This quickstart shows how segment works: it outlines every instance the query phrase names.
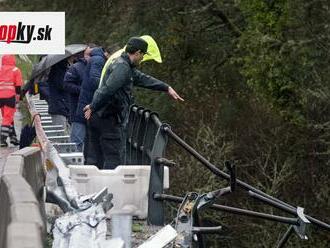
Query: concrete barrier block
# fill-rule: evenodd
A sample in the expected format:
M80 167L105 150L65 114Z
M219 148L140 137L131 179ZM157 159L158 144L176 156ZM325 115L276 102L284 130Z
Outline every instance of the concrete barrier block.
M45 189L46 171L42 161L40 148L36 147L27 147L14 153L15 156L21 155L24 159L24 167L22 175L26 180L31 187L33 191L36 198L37 198L41 214L44 218L43 219L45 222L46 217L44 201L45 195ZM47 224L44 222L44 226Z
M35 147L25 147L25 148L18 150L10 154L13 155L20 155L24 157L26 157L35 153L41 150L39 149L41 148Z
M6 161L4 169L3 174L12 174L21 175L23 174L24 164L24 158L21 156L8 156Z
M9 248L42 248L43 246L42 236L41 231L37 224L33 223L14 223L16 222L9 224L7 235L7 242L6 247Z
M31 186L37 198L40 202L43 200L43 197L46 173L45 169L42 163L41 155L41 151L40 148L36 147L26 147L11 154L11 156L22 156L24 159L24 167L22 175L27 181Z
M38 202L33 192L31 187L21 175L13 174L7 174L2 176L0 186L1 211L0 212L0 247L5 247L8 240L8 232L7 228L11 222L15 220L18 221L22 220L27 222L32 221L39 229L39 233L44 230L40 212L38 213L38 209L39 207ZM28 246L19 246L22 247L30 247ZM13 246L7 246L8 247L15 247ZM24 213L26 216L22 216Z
M19 175L3 175L2 178L3 184L5 187L9 195L9 203L7 204L13 205L11 204L26 203L33 203L37 204L37 200L34 194L30 185Z
M41 230L45 229L44 228L44 222L40 213L39 207L37 203L20 203L18 204L13 204L10 209L11 211L11 216L12 222L31 223L36 223Z
M107 187L109 192L113 193L113 198L112 202L114 205L112 209L108 212L108 215L116 214L129 213L141 219L147 218L148 210L148 197L150 174L151 167L148 165L129 165L119 166L112 170L100 170L95 166L68 165L70 172L70 177L73 181L73 184L79 193L83 195L92 194L99 191L105 187ZM165 165L164 170L164 186L169 188L169 169Z
M1 211L0 212L0 247L5 247L6 243L7 227L9 225L10 221L10 207L8 191L6 183L1 179L0 186Z

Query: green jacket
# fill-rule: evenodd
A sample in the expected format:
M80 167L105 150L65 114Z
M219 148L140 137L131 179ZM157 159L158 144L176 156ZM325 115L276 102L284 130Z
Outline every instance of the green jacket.
M117 115L122 122L126 123L128 116L129 106L133 103L132 92L133 86L137 86L155 90L167 92L169 86L165 83L157 79L143 73L135 68L134 64L131 63L127 53L123 52L121 56L116 59L108 68L101 87L97 89L93 96L93 100L90 106L91 106L92 112L96 112L101 117L106 117L110 115Z

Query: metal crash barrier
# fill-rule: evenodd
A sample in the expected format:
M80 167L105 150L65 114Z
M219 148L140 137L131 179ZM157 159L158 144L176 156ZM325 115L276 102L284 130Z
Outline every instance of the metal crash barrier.
M330 225L304 213L304 208L293 206L267 194L248 184L236 178L235 166L228 161L225 164L226 173L217 166L210 162L190 146L173 131L169 125L160 121L157 114L141 107L135 106L131 106L128 126L127 155L126 160L128 164L134 164L147 163L151 165L151 171L149 189L148 223L156 225L165 225L164 208L164 202L167 201L181 203L174 221L177 234L172 247L206 247L204 236L210 234L221 234L221 226L207 227L201 226L200 215L202 211L208 208L213 210L262 219L282 223L289 225L287 232L282 237L277 244L277 248L284 247L290 236L295 233L301 240L308 240L306 233L308 225L312 224L329 231ZM180 197L166 194L163 193L164 187L164 166L170 167L175 166L174 162L163 157L168 139L174 141L182 150L186 152L198 161L204 167L219 178L231 182L228 187L201 194L194 192L186 192L184 197ZM217 199L224 198L229 194L233 193L236 187L245 191L246 195L280 210L293 216L287 217L264 213L222 205L215 204Z

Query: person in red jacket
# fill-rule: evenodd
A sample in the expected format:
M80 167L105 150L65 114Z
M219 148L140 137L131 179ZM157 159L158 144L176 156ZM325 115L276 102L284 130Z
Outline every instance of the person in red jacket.
M19 99L20 89L22 85L22 74L20 69L16 67L16 61L14 55L2 55L2 64L0 70L0 106L2 117L3 118L0 131L1 135L0 143L0 147L4 147L8 145L6 141L9 136L10 138L10 142L14 145L18 145L14 127L14 116L16 109L15 110L16 103Z

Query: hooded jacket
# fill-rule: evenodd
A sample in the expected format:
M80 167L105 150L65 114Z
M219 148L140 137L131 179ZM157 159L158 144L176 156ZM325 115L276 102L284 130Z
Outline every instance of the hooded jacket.
M80 58L77 62L70 66L64 77L64 88L69 94L70 98L70 102L69 106L70 110L70 122L76 122L79 117L76 116L76 111L78 103L80 91L81 91L81 85L85 76L85 73L87 62L84 58Z
M18 87L22 86L23 82L22 81L22 75L20 69L16 67L16 63L15 56L13 55L3 55L2 60L2 65L0 69L0 98L10 98L16 95L16 87Z
M84 79L83 79L76 112L75 121L83 123L86 123L86 118L85 120L84 115L83 108L92 102L94 92L95 92L98 87L101 75L102 69L106 61L106 57L105 57L103 49L98 47L99 48L95 48L91 51L90 58L86 67Z
M128 118L129 106L133 103L132 98L132 92L133 86L137 86L154 90L167 92L169 87L167 84L142 72L135 68L135 65L130 60L128 55L125 51L121 56L114 60L114 61L108 68L105 74L101 87L95 92L91 106L92 111L97 113L101 117L106 117L109 115L117 115L122 123L126 123Z

